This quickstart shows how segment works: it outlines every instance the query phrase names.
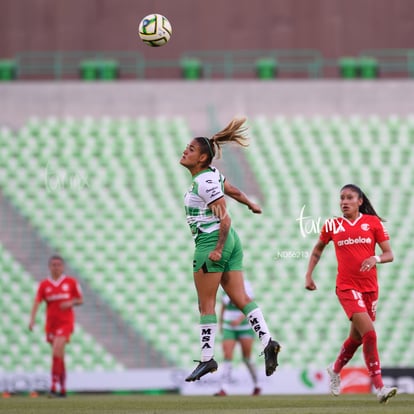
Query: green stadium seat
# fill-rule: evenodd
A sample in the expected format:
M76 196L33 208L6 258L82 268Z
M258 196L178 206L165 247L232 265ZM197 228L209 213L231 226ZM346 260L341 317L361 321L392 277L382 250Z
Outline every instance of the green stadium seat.
M0 82L4 82L11 81L15 80L17 77L17 65L16 61L12 60L1 59L0 62Z
M338 60L338 64L340 73L340 76L345 79L354 79L359 77L359 69L360 71L359 64L357 58L351 57L343 57Z
M97 61L91 60L85 60L80 63L80 78L86 81L94 81L98 80L99 76L98 71L99 73Z
M379 65L377 59L373 58L365 57L361 57L359 60L360 73L360 77L364 79L373 79L378 77L379 73Z
M258 59L256 62L256 72L257 78L263 80L267 80L274 79L277 75L277 63L276 59L272 58L261 58L263 59Z
M111 81L115 80L120 77L119 76L119 64L117 61L113 60L106 60L101 62L100 73L100 80Z
M200 60L193 58L184 58L180 60L180 64L183 78L187 80L199 80L202 76L202 65Z

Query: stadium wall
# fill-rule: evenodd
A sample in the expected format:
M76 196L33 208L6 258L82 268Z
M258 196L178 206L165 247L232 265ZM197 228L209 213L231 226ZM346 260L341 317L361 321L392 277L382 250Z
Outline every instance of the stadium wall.
M227 49L271 49L292 48L296 49L311 48L320 50L324 56L333 58L345 55L354 55L365 49L378 48L412 48L414 35L414 6L412 0L261 0L252 6L251 0L212 0L206 1L182 0L26 0L2 0L0 14L0 58L12 58L17 52L30 51L66 50L138 50L149 58L173 58L188 50ZM140 19L146 15L155 12L165 14L173 24L173 37L168 48L154 49L147 47L138 41L137 30Z
M125 372L88 372L82 373L70 372L68 376L68 388L73 392L125 392L150 391L177 392L183 395L213 395L220 386L220 371L211 376L207 376L196 382L190 383L185 382L184 379L187 373L183 370L171 368L172 369L151 369L129 370ZM329 378L325 370L310 368L299 369L282 367L272 377L265 377L263 372L259 372L259 383L261 384L262 394L327 394L329 389ZM4 374L0 373L0 392L7 391L13 393L36 391L47 391L48 387L49 374L45 372L29 373L14 373ZM342 386L341 393L369 393L371 389L369 378L365 368L345 368L342 373ZM397 386L400 393L414 393L414 369L383 369L383 381L388 386ZM251 391L251 379L243 367L236 367L233 372L232 380L229 386L230 395L248 395Z
M155 117L184 116L191 126L194 133L205 133L210 130L212 117L221 124L226 122L235 115L254 116L258 115L315 116L389 115L406 115L414 112L414 82L409 80L377 81L338 81L332 80L304 81L263 82L253 81L204 81L196 82L174 81L127 81L104 84L87 84L80 82L28 82L0 85L0 125L17 128L33 116L42 118L51 116L60 117L71 116L77 118L88 116L135 117L144 116Z

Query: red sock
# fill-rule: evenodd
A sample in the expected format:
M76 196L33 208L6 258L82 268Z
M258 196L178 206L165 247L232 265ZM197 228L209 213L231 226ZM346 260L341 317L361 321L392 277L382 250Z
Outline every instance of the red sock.
M383 387L383 383L382 379L380 362L378 353L377 344L377 339L376 332L373 330L368 332L364 335L362 339L363 343L363 353L366 365L374 387L378 389Z
M66 372L64 358L61 358L61 369L60 380L61 394L66 394Z
M349 337L348 337L343 344L343 345L339 354L334 364L333 368L334 372L339 373L343 367L347 364L349 360L351 360L354 354L362 342L354 340L353 338Z
M52 364L52 371L51 369L52 382L51 391L54 392L56 391L56 385L60 382L61 370L61 358L54 356L53 355Z

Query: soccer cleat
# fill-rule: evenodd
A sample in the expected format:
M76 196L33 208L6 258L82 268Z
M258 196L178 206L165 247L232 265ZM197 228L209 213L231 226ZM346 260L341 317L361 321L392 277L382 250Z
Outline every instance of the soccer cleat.
M333 364L327 367L327 369L326 369L330 379L330 391L333 396L339 396L340 394L340 375L334 372L333 368Z
M223 390L221 388L221 390L214 394L214 396L227 396L227 393Z
M272 340L272 338L270 338L268 343L263 352L264 353L265 361L265 366L266 376L269 376L273 374L276 369L278 365L278 352L279 354L281 348L280 344L276 341Z
M386 404L390 398L394 397L397 393L397 388L395 387L389 387L383 386L382 388L378 390L377 394L377 398L380 404L381 403Z
M217 370L218 366L217 362L212 358L208 361L203 362L195 360L195 362L199 362L199 364L194 370L185 380L185 381L190 382L198 380L203 376L209 373L215 372Z
M252 396L257 396L261 394L261 388L257 387L255 387L252 393Z

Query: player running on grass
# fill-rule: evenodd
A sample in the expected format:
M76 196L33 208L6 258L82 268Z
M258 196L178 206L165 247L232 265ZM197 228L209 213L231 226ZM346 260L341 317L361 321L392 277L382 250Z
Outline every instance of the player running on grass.
M326 222L322 229L319 239L312 251L307 270L305 286L309 291L317 288L312 276L313 271L319 260L326 245L332 240L334 244L338 265L338 271L336 281L336 293L341 304L351 323L349 336L343 344L342 348L335 362L327 368L330 379L330 389L333 396L338 396L340 392L340 371L352 357L361 344L366 365L379 402L384 403L397 394L397 388L384 386L381 373L380 361L377 346L377 337L374 325L378 297L377 264L391 262L393 257L388 234L379 217L366 196L358 186L349 183L340 190L340 206L343 216ZM383 253L376 256L375 249L377 243Z
M41 302L45 301L47 306L46 311L46 320L45 329L47 342L51 344L52 350L51 387L49 397L66 397L66 372L64 359L65 345L70 341L70 337L74 329L74 324L75 320L73 307L83 303L82 293L79 285L75 279L64 274L64 261L62 257L55 255L48 260L50 276L40 282L30 315L29 330L33 329L35 322L36 313ZM60 392L57 394L57 386L60 386Z
M243 277L243 251L239 237L231 225L231 220L226 207L225 194L245 205L254 213L261 214L261 207L249 200L244 193L229 183L217 169L210 164L223 144L231 142L247 147L244 124L245 118L231 120L229 125L211 138L203 137L196 137L187 146L179 162L192 174L192 185L185 195L185 207L188 223L195 241L195 250L193 263L194 281L198 297L200 317L200 336L201 358L198 365L186 379L187 382L198 380L207 373L216 371L218 366L214 358L214 346L217 329L217 319L215 311L217 290L220 284L236 307L243 312L262 344L265 358L265 371L267 376L272 375L278 364L277 358L281 346L272 338L260 308L246 294Z

